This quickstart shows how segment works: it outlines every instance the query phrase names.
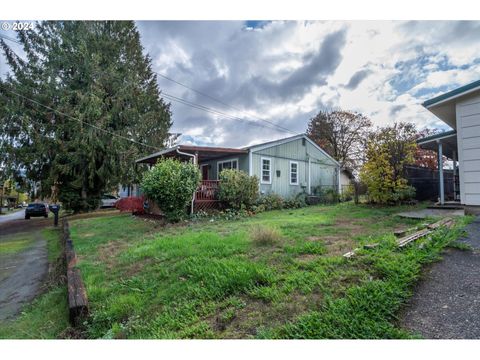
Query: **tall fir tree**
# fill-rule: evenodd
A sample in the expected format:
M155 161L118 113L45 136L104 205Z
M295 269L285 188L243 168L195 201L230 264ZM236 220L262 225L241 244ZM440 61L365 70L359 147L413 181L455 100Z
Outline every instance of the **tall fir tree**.
M143 53L139 33L132 21L49 21L37 23L35 29L18 33L18 40L23 46L24 56L18 56L2 39L0 43L11 71L5 80L0 83L0 164L11 170L24 172L27 178L41 183L42 196L57 196L69 208L79 212L97 207L102 192L112 190L120 184L127 185L139 181L139 172L133 160L165 145L171 123L170 104L164 103L157 85L156 77L151 68L151 59Z

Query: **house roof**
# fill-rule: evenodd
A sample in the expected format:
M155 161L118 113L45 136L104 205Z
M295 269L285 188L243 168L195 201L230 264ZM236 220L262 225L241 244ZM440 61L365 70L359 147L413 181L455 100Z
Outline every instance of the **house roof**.
M138 163L144 163L155 164L158 158L163 157L180 157L187 160L189 156L180 153L185 153L193 155L198 154L199 161L206 161L235 154L246 154L252 151L268 148L293 141L302 138L304 138L319 150L335 164L339 165L339 163L309 138L306 134L302 133L297 135L263 143L241 148L206 147L204 146L182 145L177 145L173 147L165 149L137 160L135 161Z
M337 161L324 150L304 133L303 133L289 137L254 145L245 148L243 149L248 149L253 151L257 151L259 150L268 148L286 143L297 140L303 138L325 155L329 159L336 165L340 165Z
M342 173L343 173L351 180L355 179L355 175L354 177L352 170L349 168L343 168L341 169Z
M422 144L430 142L439 140L456 135L456 130L449 130L451 131L447 131L436 134L426 137L416 140L417 144Z
M433 135L417 140L419 147L426 150L430 150L438 152L438 143L442 143L442 149L443 155L451 159L455 157L453 152L456 152L458 147L457 142L456 130L448 131Z
M137 163L144 163L155 164L158 158L163 157L171 157L173 156L188 159L189 156L180 153L184 153L193 155L197 154L200 160L204 161L227 156L233 154L244 154L248 153L248 150L232 148L214 147L197 146L189 145L176 145L176 146L162 150L156 153L147 156L140 159L136 160Z
M471 83L448 92L441 95L425 101L422 105L431 112L455 130L456 127L456 102L461 98L471 95L480 91L480 80Z
M450 99L455 98L470 92L480 89L480 80L476 81L458 88L438 96L428 100L423 103L422 105L427 108L433 105Z

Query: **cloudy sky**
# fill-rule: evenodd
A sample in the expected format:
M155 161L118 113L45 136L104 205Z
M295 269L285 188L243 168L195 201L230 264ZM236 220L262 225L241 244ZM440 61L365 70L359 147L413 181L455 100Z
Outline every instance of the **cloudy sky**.
M180 22L176 21L137 22L145 50L152 58L154 70L199 92L195 92L159 76L159 87L166 96L174 96L218 112L212 113L171 100L174 124L172 130L183 134L182 141L198 144L236 147L288 136L305 131L308 120L323 108L341 108L360 112L370 117L377 126L399 121L415 122L419 127L446 128L442 123L419 105L427 99L480 78L480 22L454 22L446 21L424 22L358 21L343 22L223 21Z

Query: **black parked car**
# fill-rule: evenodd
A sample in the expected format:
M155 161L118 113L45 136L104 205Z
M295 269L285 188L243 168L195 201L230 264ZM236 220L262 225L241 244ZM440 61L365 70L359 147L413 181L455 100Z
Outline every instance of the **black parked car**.
M30 219L30 217L35 217L44 216L46 219L48 216L48 209L46 205L42 203L31 203L33 204L29 204L25 210L25 219Z

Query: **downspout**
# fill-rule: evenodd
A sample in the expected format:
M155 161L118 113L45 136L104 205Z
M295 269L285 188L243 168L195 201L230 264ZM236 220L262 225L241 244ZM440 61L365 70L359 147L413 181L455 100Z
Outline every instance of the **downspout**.
M197 165L197 156L193 154L186 153L181 151L177 148L176 151L178 154L188 156L192 158L193 162L193 164ZM194 207L194 203L196 191L196 188L195 191L193 193L191 204L191 214L193 214Z
M341 169L340 164L337 168L337 182L338 190L337 190L339 195L341 195Z
M311 195L311 159L309 155L308 158L308 195Z

